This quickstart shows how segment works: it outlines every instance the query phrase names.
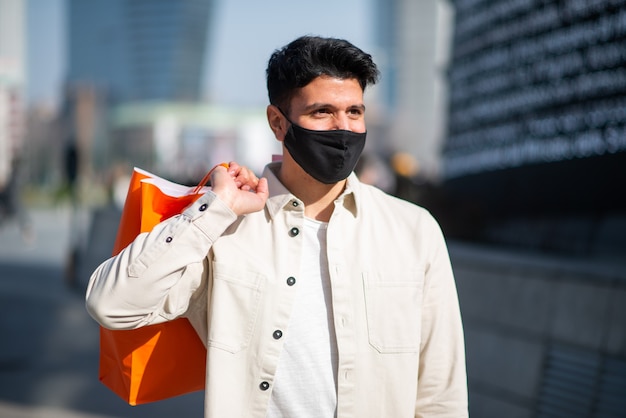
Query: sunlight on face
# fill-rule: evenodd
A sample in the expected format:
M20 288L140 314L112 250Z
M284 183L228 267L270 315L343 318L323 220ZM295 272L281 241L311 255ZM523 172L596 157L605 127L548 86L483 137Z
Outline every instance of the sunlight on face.
M363 91L357 79L342 79L326 76L320 76L298 91L292 99L290 107L290 116L295 123L307 129L318 130L335 130L339 129L362 133L366 131L365 120L365 107L363 103Z

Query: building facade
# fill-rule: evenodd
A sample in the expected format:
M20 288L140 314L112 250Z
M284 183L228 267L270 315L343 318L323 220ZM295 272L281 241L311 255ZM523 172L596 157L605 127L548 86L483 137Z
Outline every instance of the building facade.
M172 151L181 147L182 140L180 130L163 130L159 120L146 121L131 137L132 142L123 149L133 150L132 154L118 153L120 140L127 133L118 131L110 122L110 115L130 104L155 103L182 103L193 105L201 99L209 24L213 11L213 0L95 0L91 1L69 0L68 5L68 72L63 114L66 148L78 156L80 178L88 178L108 170L120 163L132 166L153 160L156 164L142 167L167 175L170 168L174 171L178 168L171 166Z
M85 83L94 85L115 102L158 100L185 101L197 101L200 97L209 19L212 12L213 0L189 0L179 1L157 0L99 0L89 1L71 0L68 4L69 46L68 83L73 85Z
M23 114L26 83L26 34L25 22L26 4L24 0L0 0L0 191L5 186L13 173L13 166L14 160L22 146L24 130Z
M446 193L464 213L456 213L463 223L481 228L462 232L469 236L543 249L602 255L611 244L621 252L626 248L626 241L615 231L625 229L626 195L621 191L626 184L626 56L626 1L616 0L546 2L537 0L456 0L454 32L448 76L450 94L443 161Z
M626 342L624 328L626 225L626 79L626 4L624 0L570 1L512 0L454 0L455 22L448 76L450 91L443 158L443 198L435 212L449 238L460 238L451 248L465 328L471 416L486 417L626 417Z
M446 0L413 1L409 0L385 0L373 2L375 25L375 57L382 74L377 99L381 102L382 139L377 150L384 153L404 153L414 158L417 164L415 173L434 181L439 178L442 131L445 115L445 82L442 71L448 55L448 45L447 41L451 18L450 3Z

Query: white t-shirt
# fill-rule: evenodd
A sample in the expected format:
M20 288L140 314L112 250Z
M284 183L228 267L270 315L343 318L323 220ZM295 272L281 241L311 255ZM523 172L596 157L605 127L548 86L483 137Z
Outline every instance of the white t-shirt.
M284 347L277 367L272 395L270 399L267 418L331 418L336 416L337 396L337 349L331 302L331 293L326 246L327 223L312 220L307 218L304 223L303 240L303 251L300 275L297 279L298 291L288 329L285 333Z

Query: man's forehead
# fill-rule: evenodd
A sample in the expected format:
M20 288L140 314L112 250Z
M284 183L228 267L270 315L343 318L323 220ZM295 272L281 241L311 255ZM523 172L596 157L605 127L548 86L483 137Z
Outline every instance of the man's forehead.
M337 106L341 107L358 106L363 106L363 91L357 79L353 78L343 79L326 76L319 76L303 87L296 89L291 96L290 104L308 108L314 108L328 106Z

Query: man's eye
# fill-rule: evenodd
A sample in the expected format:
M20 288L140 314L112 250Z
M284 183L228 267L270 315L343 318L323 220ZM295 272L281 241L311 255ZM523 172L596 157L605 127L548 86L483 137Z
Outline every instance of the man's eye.
M313 114L316 115L322 116L327 115L330 113L332 113L327 109L318 109L314 111Z

